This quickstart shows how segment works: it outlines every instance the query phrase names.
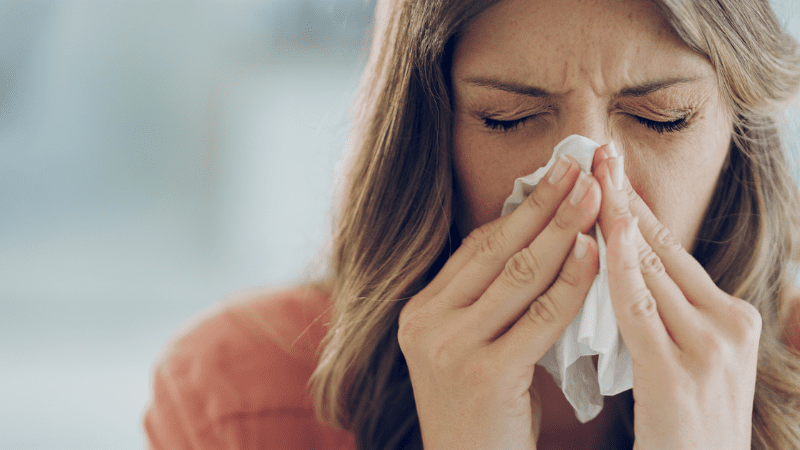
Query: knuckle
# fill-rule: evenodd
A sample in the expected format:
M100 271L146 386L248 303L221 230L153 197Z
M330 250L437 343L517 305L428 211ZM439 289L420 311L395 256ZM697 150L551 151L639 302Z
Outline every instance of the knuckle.
M627 258L620 260L621 269L625 272L636 271L640 271L640 264L639 259L633 260Z
M531 285L537 281L540 271L541 265L539 260L529 248L524 248L509 259L504 270L506 280L514 287L522 287Z
M429 365L442 371L449 370L458 370L470 361L469 355L470 347L470 343L465 334L466 331L464 327L453 323L438 325L435 330L432 329L430 335L426 341L425 348L421 353L425 354Z
M612 206L611 211L612 218L613 217L620 217L625 216L630 214L630 211L629 206L626 202L626 204L616 205Z
M397 337L399 346L402 353L407 357L409 356L415 347L414 344L416 339L416 333L411 328L411 326L406 323L399 327Z
M404 308L401 312L398 321L398 343L402 352L406 354L413 348L421 333L421 327L418 319L417 318L418 314L408 312L408 308Z
M647 289L643 289L632 293L630 301L626 302L628 311L631 316L636 319L649 319L658 315L658 312L656 302L651 292Z
M581 284L581 280L579 276L574 271L564 268L560 273L558 278L562 281L565 286L570 288L575 289L579 288Z
M481 241L478 253L481 257L490 262L494 262L502 257L505 251L507 240L507 232L505 227L500 227L486 237L486 238Z
M546 203L544 198L542 198L542 190L534 188L533 192L526 198L525 202L529 208L536 210L546 210Z
M407 301L405 303L402 307L398 316L398 324L401 325L412 317L417 310L426 306L430 296L425 294L421 291Z
M643 275L659 276L666 273L665 268L661 259L648 245L639 258L640 264L640 270Z
M427 358L432 367L436 367L438 371L446 372L457 366L460 360L458 347L454 344L452 339L444 339L431 346Z
M573 219L568 213L566 208L561 208L555 215L551 221L550 224L554 227L556 231L568 231L574 228L574 223Z
M735 334L739 342L742 343L757 341L760 337L762 326L762 317L758 309L751 304L741 299L732 298L730 309L730 313L735 330Z
M696 335L697 342L700 343L700 348L702 349L703 361L705 361L707 365L712 367L720 365L723 356L726 352L726 346L720 335L711 328L699 330Z
M397 337L399 346L402 353L407 356L412 348L411 342L413 341L413 334L408 331L407 326L401 325L399 328Z
M415 296L403 306L398 317L398 322L397 337L400 348L404 355L415 354L425 345L424 342L430 338L431 324L436 322L431 313L429 303L418 304L422 300L419 296Z
M486 225L476 228L470 232L468 236L463 240L461 245L471 250L478 251L481 247L481 243L491 234L488 227Z
M408 324L409 322L408 317L411 311L405 306L401 311L398 317L398 335L406 333L405 329L409 326Z
M641 200L638 194L630 183L629 182L626 186L626 193L630 202L638 201Z
M533 324L537 326L553 324L557 323L559 315L557 304L553 299L551 293L547 292L540 296L533 302L531 304L527 311L527 317Z
M674 236L664 225L657 221L653 228L653 236L654 245L661 249L668 251L674 251L681 250L682 246L678 240Z

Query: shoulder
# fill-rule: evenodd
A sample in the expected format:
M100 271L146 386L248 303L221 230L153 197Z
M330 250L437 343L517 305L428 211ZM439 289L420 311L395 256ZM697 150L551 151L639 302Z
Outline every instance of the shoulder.
M289 440L306 440L296 445L312 445L322 448L339 448L329 445L321 445L316 439L338 439L335 431L316 422L307 383L316 365L318 346L326 331L328 299L324 293L310 288L294 288L278 291L251 291L238 294L193 321L167 346L157 362L155 370L153 399L145 417L145 426L152 448L296 448ZM231 447L225 443L244 440L254 442L254 447L238 445Z
M166 347L158 361L157 370L168 371L170 375L209 387L214 386L210 382L223 380L237 390L256 382L268 394L271 386L252 376L256 373L279 376L287 371L306 371L316 366L316 350L325 333L327 298L323 293L310 289L297 288L278 291L253 291L243 292L229 298L216 307L191 321ZM271 400L276 400L275 406L287 406L276 399L260 398L266 407ZM220 414L225 409L219 404Z

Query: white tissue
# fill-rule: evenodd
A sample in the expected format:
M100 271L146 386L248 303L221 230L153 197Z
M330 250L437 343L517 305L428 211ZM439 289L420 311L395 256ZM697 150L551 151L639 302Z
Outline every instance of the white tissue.
M633 382L631 358L620 336L609 293L605 243L600 228L595 225L599 254L599 270L580 311L559 339L537 363L550 373L574 409L577 418L584 423L596 417L603 408L603 396L611 396L632 388ZM515 180L512 194L508 197L503 206L502 215L510 213L528 196L554 163L562 154L574 157L584 172L590 173L594 154L599 145L592 140L578 135L571 135L557 145L548 164L529 175ZM591 359L591 355L599 355L596 371Z

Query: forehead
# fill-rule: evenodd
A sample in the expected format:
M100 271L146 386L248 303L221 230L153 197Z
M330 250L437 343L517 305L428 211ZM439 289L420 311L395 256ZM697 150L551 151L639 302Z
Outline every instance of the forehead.
M578 86L588 85L599 95L630 85L665 78L707 78L714 70L706 59L689 48L659 15L652 4L645 0L505 0L483 12L465 27L456 46L453 63L453 77L496 76L541 87L555 93L567 93Z

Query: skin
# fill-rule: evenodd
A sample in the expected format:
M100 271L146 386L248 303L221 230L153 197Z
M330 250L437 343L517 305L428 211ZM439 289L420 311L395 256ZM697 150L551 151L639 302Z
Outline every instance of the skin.
M714 69L706 59L690 50L645 2L570 2L506 1L487 11L468 26L456 49L452 71L456 114L454 129L455 166L459 189L459 228L464 236L477 227L497 218L514 179L532 172L547 163L555 145L570 134L580 134L603 144L613 140L626 156L626 172L634 188L683 245L690 249L730 143L731 121L719 97ZM660 122L685 116L690 111L689 128L679 133L659 133L638 122L632 115ZM552 95L542 98L532 98L475 83L487 79L540 89ZM679 79L697 79L658 90L641 98L624 94L624 90L656 82ZM488 114L495 120L506 121L537 115L507 132L488 130L483 119Z
M564 402L535 365L576 315L598 268L597 243L585 234L598 222L607 238L610 293L621 333L633 360L636 449L750 449L751 416L761 319L754 307L719 290L686 249L691 248L728 150L732 122L720 96L713 67L679 40L646 1L537 1L507 0L484 12L468 25L455 50L452 73L455 112L454 161L457 183L457 224L465 239L434 280L406 304L400 315L398 339L409 367L425 448L574 448L575 443L589 447L608 423L603 417L583 426L568 422L552 423L564 410ZM515 178L531 173L548 161L557 142L572 134L581 134L603 144L613 140L624 157L615 157L605 145L595 153L592 175L582 175L574 159L564 163L561 177L546 178L514 213L497 219ZM571 431L572 442L552 436L557 427ZM665 128L662 134L642 123L639 117ZM657 124L687 118L681 126ZM529 118L511 129L502 130L523 117Z

